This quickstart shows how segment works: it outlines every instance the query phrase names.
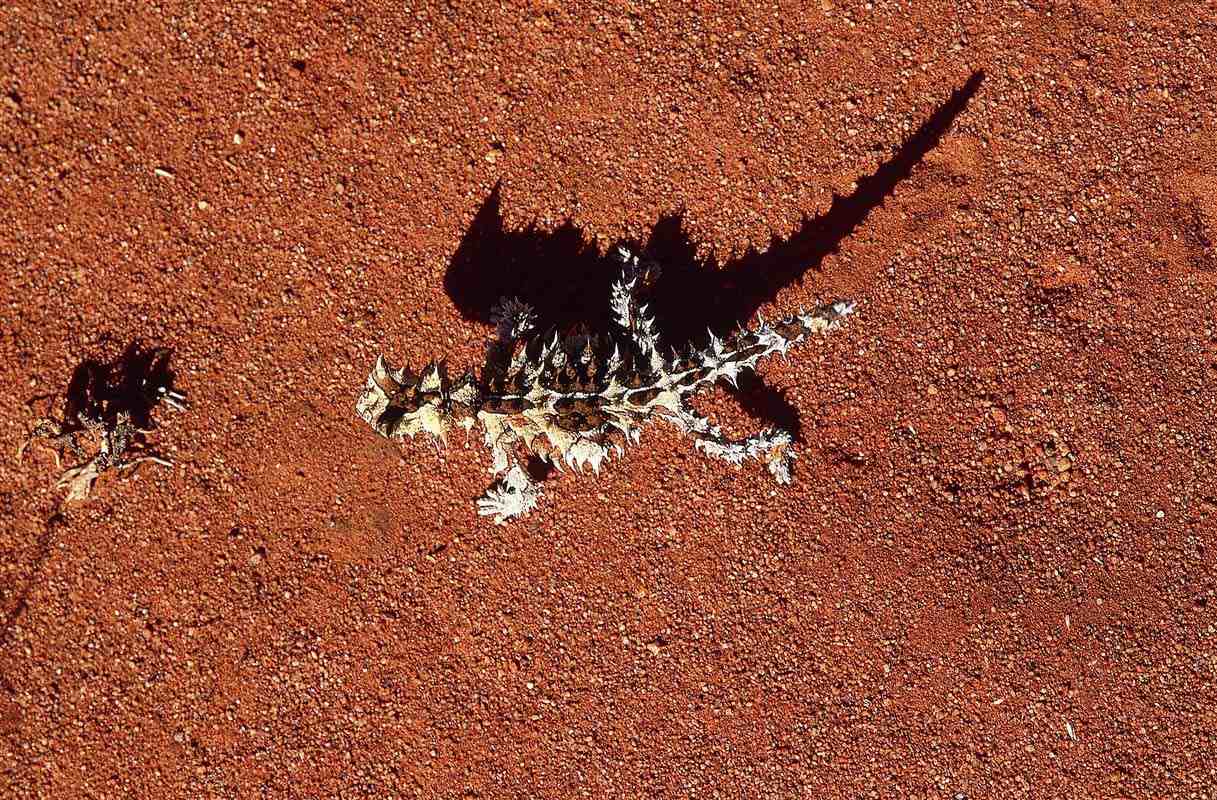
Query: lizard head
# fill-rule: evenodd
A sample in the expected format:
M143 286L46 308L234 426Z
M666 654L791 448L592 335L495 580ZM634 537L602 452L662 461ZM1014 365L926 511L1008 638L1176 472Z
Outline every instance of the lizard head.
M381 355L370 374L356 406L357 414L382 435L389 438L400 438L425 433L442 442L453 425L459 425L468 430L475 420L478 391L473 377L467 373L454 382L449 379L443 367L433 362L416 375L404 368L394 370Z

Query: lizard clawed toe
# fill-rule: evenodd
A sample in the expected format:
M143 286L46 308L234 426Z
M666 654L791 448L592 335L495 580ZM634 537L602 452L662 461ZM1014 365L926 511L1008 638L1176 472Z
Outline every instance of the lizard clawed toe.
M493 516L495 524L503 525L510 519L525 515L535 508L542 492L540 485L531 479L519 465L515 465L500 479L490 486L477 502L478 513L483 516Z

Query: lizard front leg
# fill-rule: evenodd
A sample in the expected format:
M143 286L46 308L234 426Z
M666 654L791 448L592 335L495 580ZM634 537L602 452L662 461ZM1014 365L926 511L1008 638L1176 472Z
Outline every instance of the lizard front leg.
M525 515L535 508L541 493L541 488L519 464L513 464L504 476L492 483L477 501L478 513L484 516L493 516L495 524L503 525L510 519Z
M682 407L668 418L679 428L693 437L697 448L709 456L727 461L738 466L746 459L754 459L765 464L773 478L780 484L790 484L793 463L797 456L794 450L794 438L789 432L776 428L767 428L751 436L741 439L732 439L725 436L720 429L708 420Z
M520 440L513 430L496 417L484 417L483 422L486 429L486 440L491 449L493 461L490 472L501 476L491 484L477 501L479 515L494 517L495 524L501 525L514 518L525 515L535 508L542 492L541 487L516 460L514 452Z
M490 317L491 321L496 327L496 337L503 342L511 342L523 337L535 328L536 318L535 310L529 304L522 301L517 297L504 297L492 308Z

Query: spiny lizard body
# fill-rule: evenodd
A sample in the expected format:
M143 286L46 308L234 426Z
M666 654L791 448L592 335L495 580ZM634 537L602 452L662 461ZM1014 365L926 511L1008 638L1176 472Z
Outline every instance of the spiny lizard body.
M640 427L658 418L667 420L692 437L701 451L737 465L750 458L765 463L778 483L789 483L794 452L792 434L772 427L744 439L732 440L687 405L689 396L724 379L731 383L769 354L782 353L811 335L828 333L853 311L854 304L836 301L770 324L763 321L721 339L710 331L707 347L681 355L663 356L655 323L639 300L658 273L658 266L623 249L617 252L624 268L610 299L615 325L610 334L598 336L580 332L539 336L531 307L511 298L496 306L497 339L490 344L481 376L468 372L452 381L434 361L418 375L393 367L380 355L356 405L357 414L383 436L398 439L424 432L442 441L454 424L467 430L480 423L493 457L491 472L498 477L478 501L479 512L501 523L535 509L542 488L517 461L519 446L561 468L562 463L577 469L590 465L597 471L612 452L621 455L626 445L639 442Z

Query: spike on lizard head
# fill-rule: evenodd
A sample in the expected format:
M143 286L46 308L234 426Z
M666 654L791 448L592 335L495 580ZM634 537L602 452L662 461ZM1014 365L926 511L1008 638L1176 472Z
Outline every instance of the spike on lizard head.
M476 380L467 372L454 382L449 379L443 365L432 361L417 377L406 368L394 369L382 356L377 359L356 405L357 414L385 437L400 438L425 433L442 442L453 425L458 424L468 430L473 424L479 397Z

